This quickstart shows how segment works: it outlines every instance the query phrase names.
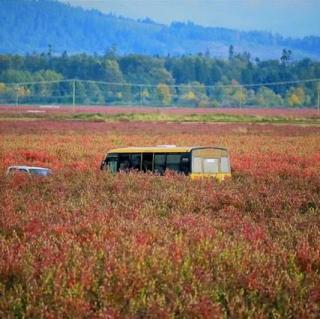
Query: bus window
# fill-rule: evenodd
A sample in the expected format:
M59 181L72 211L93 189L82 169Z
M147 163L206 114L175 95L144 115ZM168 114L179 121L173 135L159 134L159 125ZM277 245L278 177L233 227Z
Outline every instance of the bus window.
M202 173L202 158L198 157L194 157L193 160L193 166L192 171L195 173Z
M203 161L203 172L206 173L218 173L219 169L219 159L215 158L204 158Z
M229 158L227 157L221 157L220 168L221 172L224 173L230 173L230 165Z
M144 172L148 171L152 171L153 167L153 153L143 153L142 156L143 156L142 163L142 169Z
M189 174L191 169L190 164L190 158L188 154L186 154L181 157L181 171L186 175L188 175Z
M169 169L175 171L180 172L180 166L181 158L181 154L168 154L167 156L166 169Z
M125 171L129 169L130 165L130 163L129 154L119 154L118 163L118 170L121 171Z
M135 154L130 154L131 164L130 163L130 168L134 170L141 170L141 154L139 153Z
M109 154L106 160L107 168L107 170L113 173L116 173L117 170L118 156L114 154Z
M160 174L163 175L166 168L166 155L164 154L155 154L154 157L154 170L155 172Z

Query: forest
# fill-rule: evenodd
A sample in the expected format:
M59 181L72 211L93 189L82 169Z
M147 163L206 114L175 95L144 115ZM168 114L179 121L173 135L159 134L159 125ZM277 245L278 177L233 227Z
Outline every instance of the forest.
M0 55L0 98L3 103L14 103L18 95L20 101L28 103L41 102L69 103L72 89L72 83L64 80L76 79L76 88L77 102L85 104L121 104L127 102L132 104L137 103L148 105L180 105L194 107L240 106L238 105L274 107L284 106L297 107L315 106L318 102L320 82L315 80L303 82L303 80L320 79L320 62L307 58L297 61L292 59L292 51L284 49L279 59L267 60L252 59L249 53L238 53L230 46L228 59L217 59L205 54L174 56L150 56L135 54L119 55L114 48L107 50L104 55L92 55L84 54L70 55L66 52L60 55L53 55L50 46L47 52L41 54L21 55ZM40 83L45 81L58 81L53 83ZM14 83L21 83L17 87Z
M306 57L320 59L320 37L311 35L300 38L291 38L265 31L242 31L234 29L223 28L219 26L213 27L205 27L189 22L174 21L169 25L158 23L148 18L136 20L111 13L103 13L97 10L87 10L54 0L0 0L0 53L10 54L42 53L50 44L54 53L60 54L65 50L72 54L85 53L102 55L108 47L116 46L120 55L137 54L153 55L158 54L162 56L170 55L195 54L208 51L212 57L226 58L228 54L228 49L231 44L240 52L246 51L251 52L252 56L266 60L276 58L284 47L294 51L294 59L300 59Z

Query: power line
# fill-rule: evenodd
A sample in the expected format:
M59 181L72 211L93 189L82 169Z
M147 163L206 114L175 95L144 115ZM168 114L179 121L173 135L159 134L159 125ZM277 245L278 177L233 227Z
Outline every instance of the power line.
M314 78L312 79L308 79L289 81L267 82L263 83L243 84L238 83L232 84L217 84L213 85L195 84L165 84L170 87L177 88L223 88L246 87L273 86L282 85L298 84L309 83L313 83L320 82L320 78ZM12 83L3 83L6 85L15 87L32 85L43 84L71 83L75 82L80 83L88 83L104 85L127 87L140 87L157 88L159 84L163 84L165 83L153 84L134 83L120 82L112 82L102 81L88 80L68 79L63 80L45 81L22 82Z
M24 82L6 83L5 82L3 83L7 86L17 86L28 85L45 84L53 84L58 83L71 82L75 80L71 79L66 79L64 80L58 80L44 81L40 81ZM76 81L78 81L77 79Z
M42 101L61 103L71 103L74 110L77 104L116 104L147 105L194 106L207 107L222 106L241 107L255 103L261 103L262 106L271 107L276 105L281 106L302 106L305 102L307 106L316 106L320 114L320 78L285 81L245 84L236 83L226 84L218 83L214 85L192 84L151 84L86 80L69 79L48 81L39 81L11 83L6 83L1 87L0 96L1 101L13 102L17 105L22 103L38 103ZM262 92L249 89L254 88L273 87L273 95L268 91ZM307 91L301 90L294 91L301 85L311 83L312 87L306 87ZM220 88L231 88L231 90L216 90ZM284 86L281 94L276 93ZM308 94L308 99L303 95Z

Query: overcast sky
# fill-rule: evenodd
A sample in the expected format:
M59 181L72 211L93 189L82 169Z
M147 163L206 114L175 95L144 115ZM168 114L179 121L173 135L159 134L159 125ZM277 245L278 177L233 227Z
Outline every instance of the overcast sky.
M261 30L270 31L288 36L320 35L320 0L60 0L74 5L81 6L85 8L95 8L107 13L112 12L116 14L133 18L140 18L149 17L155 21L168 24L173 21L192 21L198 24L209 26L217 26L233 28L243 30Z

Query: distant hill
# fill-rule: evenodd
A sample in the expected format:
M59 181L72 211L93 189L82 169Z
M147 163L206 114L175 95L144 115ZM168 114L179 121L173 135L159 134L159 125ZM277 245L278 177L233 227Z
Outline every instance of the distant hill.
M320 59L320 37L310 36L299 39L287 38L267 32L253 31L245 32L223 28L207 27L198 26L192 23L173 23L169 26L156 23L149 19L141 20L135 20L102 13L95 10L87 10L51 0L0 0L0 53L23 54L37 52L47 52L50 45L54 54L59 54L65 51L69 53L80 53L80 52L101 54L112 47L116 48L119 54L137 53L151 55L177 55L202 52L217 57L227 57L229 46L233 45L236 52L249 51L252 57L263 59L279 58L283 48L291 49L293 53L293 58L298 59L305 57Z

